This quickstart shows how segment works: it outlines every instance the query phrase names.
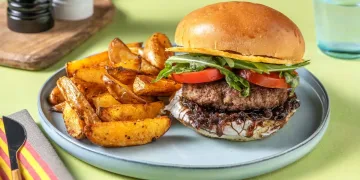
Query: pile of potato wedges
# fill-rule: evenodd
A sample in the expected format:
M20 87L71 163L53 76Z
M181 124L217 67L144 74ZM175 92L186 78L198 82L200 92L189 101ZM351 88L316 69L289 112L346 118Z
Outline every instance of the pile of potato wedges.
M58 79L57 84L54 88L49 96L49 101L52 106L52 110L63 113L63 118L69 135L77 139L81 139L86 138L95 144L106 147L120 147L146 144L163 136L170 127L172 121L166 116L162 115L162 110L164 106L164 102L160 100L163 97L171 96L174 92L181 88L181 85L170 79L163 79L157 82L153 82L156 76L163 67L166 59L174 54L170 52L166 52L165 49L171 47L171 43L166 35L159 33L154 33L145 43L139 42L125 44L119 38L115 38L110 44L107 51L79 60L71 61L66 64L66 71L67 75Z

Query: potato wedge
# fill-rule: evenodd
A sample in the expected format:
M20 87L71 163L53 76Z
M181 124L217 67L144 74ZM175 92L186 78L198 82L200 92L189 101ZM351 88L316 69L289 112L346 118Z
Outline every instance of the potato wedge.
M90 67L94 68L99 67L109 66L110 64L109 58L108 51L106 51L92 56L90 56L84 59L72 61L67 63L66 66L67 77L72 77L75 72L80 69L86 68L90 68Z
M171 123L170 118L163 116L158 118L140 120L132 121L119 121L105 122L93 124L89 126L85 129L85 133L87 137L91 142L100 146L109 147L121 147L128 146L141 145L149 143L159 138L165 134L170 127Z
M132 89L118 81L114 78L108 74L106 74L103 76L103 80L110 94L117 100L121 103L126 104L144 104L152 101L151 99L147 99L143 97L138 96L132 92Z
M141 47L129 47L130 51L133 53L142 57L144 55L143 48Z
M132 70L130 69L126 69L122 67L115 67L117 68L110 67L106 67L106 72L111 76L123 84L128 85L133 83L135 78L138 73L138 71Z
M75 84L78 89L86 98L89 102L91 104L93 104L93 100L92 102L93 97L95 97L106 92L108 92L104 84L93 83L84 81L80 79L73 77L71 79L74 84Z
M153 75L159 75L157 74L161 71L158 68L152 65L147 61L144 59L142 59L141 63L140 72L144 74Z
M99 95L95 97L94 96L92 100L96 110L97 114L99 114L99 109L103 107L110 107L112 106L122 104L114 98L111 94L107 93L104 93Z
M51 107L50 110L54 112L60 112L60 113L64 111L66 103L66 101L62 102Z
M84 128L85 124L83 120L79 117L75 110L71 108L71 106L67 103L65 103L63 114L63 117L66 128L69 135L77 139L81 139L85 137L84 132Z
M62 94L69 105L74 109L81 119L84 119L86 125L93 124L101 121L96 114L94 110L84 95L80 92L76 86L71 80L70 78L63 76L57 81L57 85Z
M102 77L102 75L106 72L104 68L82 68L84 69L79 69L74 72L73 77L80 79L84 81L94 83L103 84Z
M51 92L49 96L49 101L51 105L56 105L65 101L65 100L57 86L55 86Z
M110 43L109 48L109 58L111 62L112 62L114 67L121 67L138 71L140 68L141 61L141 57L140 56L133 53L130 50L119 38L116 38Z
M129 48L138 47L136 48L141 48L143 44L143 42L131 42L133 43L128 43L125 45Z
M179 84L172 80L168 79L162 79L154 83L153 84L153 80L156 78L152 76L142 75L137 75L134 81L133 86L133 90L135 94L143 96L169 96L181 88L181 84Z
M140 119L153 118L159 115L165 104L161 101L156 101L158 102L154 102L145 104L122 104L109 107L100 107L99 110L98 114L101 120L104 121L111 121L132 120L136 120Z
M166 48L172 47L171 43L167 36L165 34L159 33L157 32L152 35L146 42L144 49L144 58L154 66L160 69L163 69L165 65L165 62L169 57L174 55L174 53L173 52L165 51Z

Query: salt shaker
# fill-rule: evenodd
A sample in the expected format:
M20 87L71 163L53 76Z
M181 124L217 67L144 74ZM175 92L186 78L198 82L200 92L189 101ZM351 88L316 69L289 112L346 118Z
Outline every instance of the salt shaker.
M86 19L92 16L94 12L94 1L92 0L53 0L52 4L53 8L54 17L57 19L64 20L74 21Z
M50 29L54 26L54 22L51 11L51 5L50 0L8 0L7 17L8 28L13 31L23 33L36 33L45 31Z

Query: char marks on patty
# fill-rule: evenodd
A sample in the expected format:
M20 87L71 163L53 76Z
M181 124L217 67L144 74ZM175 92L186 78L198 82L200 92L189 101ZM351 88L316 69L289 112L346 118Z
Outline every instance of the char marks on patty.
M288 98L288 90L284 89L266 88L251 84L250 96L244 97L240 96L239 91L232 88L227 84L225 80L220 80L222 81L217 81L208 83L194 84L183 84L183 95L186 99L194 102L202 106L210 107L214 108L218 110L231 111L238 111L258 109L266 109L276 107L281 105L285 103Z

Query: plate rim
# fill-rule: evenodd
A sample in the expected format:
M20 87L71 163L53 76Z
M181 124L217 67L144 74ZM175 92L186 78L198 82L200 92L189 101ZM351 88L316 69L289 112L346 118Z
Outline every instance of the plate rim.
M190 166L175 164L160 164L158 163L126 159L94 150L90 148L86 147L81 144L74 142L75 139L70 138L65 134L59 131L46 117L42 109L42 98L41 96L44 92L45 88L53 78L64 71L66 75L66 72L65 66L59 69L48 78L42 86L39 92L37 106L38 104L38 112L40 116L40 121L44 123L54 132L67 141L89 152L108 157L118 160L133 163L137 163L143 165L147 165L151 166L172 168L191 169L203 169L208 170L215 169L219 169L236 168L250 165L269 160L274 159L281 156L300 148L313 140L322 131L325 126L326 128L326 123L330 120L329 115L330 117L330 99L326 90L323 85L316 76L308 70L304 68L300 68L311 76L323 92L325 96L325 108L326 112L324 117L322 117L321 123L315 131L307 138L301 142L294 146L279 153L266 157L246 162L239 163L235 164L224 165L218 166ZM53 141L60 146L57 142L53 140Z

